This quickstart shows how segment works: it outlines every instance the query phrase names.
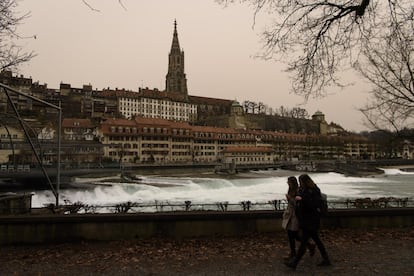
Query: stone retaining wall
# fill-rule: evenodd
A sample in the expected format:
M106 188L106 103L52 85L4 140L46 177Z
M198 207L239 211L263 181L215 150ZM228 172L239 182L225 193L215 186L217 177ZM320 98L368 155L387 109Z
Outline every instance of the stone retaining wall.
M249 233L259 233L283 231L281 227L282 211L253 211L231 212L205 212L144 213L128 214L38 215L0 216L0 245L28 243L48 243L67 242L83 240L96 241L118 240L154 237L158 236L178 238L223 235L241 235ZM414 208L380 208L382 209L340 210L330 210L328 216L322 219L323 228L362 228L385 227L405 227L414 225Z

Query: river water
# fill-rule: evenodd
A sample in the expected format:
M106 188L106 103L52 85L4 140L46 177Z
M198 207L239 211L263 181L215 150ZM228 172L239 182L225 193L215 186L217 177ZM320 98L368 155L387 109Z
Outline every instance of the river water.
M248 201L254 204L267 203L271 201L284 199L287 188L286 180L289 175L300 176L299 172L276 170L258 171L240 174L233 177L219 176L209 172L197 172L182 174L139 175L141 182L146 184L128 183L122 180L120 175L116 175L97 178L77 178L73 180L75 184L88 184L88 188L77 188L60 190L60 203L71 203L80 202L88 205L103 206L111 206L127 202L131 202L143 205L183 205L185 201L190 201L193 206L199 204L216 205L223 202L236 205ZM367 197L374 198L385 197L414 198L414 172L407 172L397 169L383 169L384 173L366 177L350 177L335 173L313 173L309 174L322 191L328 195L328 201L334 201ZM37 191L33 193L32 207L41 207L46 204L56 202L53 194L49 191Z

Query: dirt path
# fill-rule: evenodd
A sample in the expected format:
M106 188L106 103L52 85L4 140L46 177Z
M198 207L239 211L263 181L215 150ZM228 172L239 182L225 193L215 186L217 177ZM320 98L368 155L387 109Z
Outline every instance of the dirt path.
M287 274L314 275L414 275L414 227L402 229L346 230L342 229L323 231L322 236L332 260L333 266L321 268L315 265L321 259L318 253L312 258L307 254L294 272L285 267L282 261L288 250L287 242L284 233L277 233L273 235L252 235L240 237L222 237L176 240L156 238L152 239L98 243L70 243L52 245L16 246L0 247L0 275L283 275Z

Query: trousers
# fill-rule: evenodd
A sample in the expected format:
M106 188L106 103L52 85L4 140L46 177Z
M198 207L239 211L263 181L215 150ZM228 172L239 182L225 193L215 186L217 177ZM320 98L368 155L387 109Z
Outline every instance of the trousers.
M310 239L312 239L315 243L321 255L324 260L328 260L328 255L326 249L319 236L319 232L320 231L316 230L303 229L302 234L301 241L296 258L295 259L295 263L297 264L306 252L306 249Z

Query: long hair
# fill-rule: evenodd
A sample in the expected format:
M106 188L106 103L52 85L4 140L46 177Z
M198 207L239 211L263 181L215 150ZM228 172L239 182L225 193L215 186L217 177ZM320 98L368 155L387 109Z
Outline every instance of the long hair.
M290 177L288 177L288 186L289 184L288 195L290 197L295 197L298 191L298 182L296 178L297 177L292 176Z
M304 189L311 189L316 187L316 185L313 180L312 180L308 174L303 174L299 176L299 181L301 185Z

